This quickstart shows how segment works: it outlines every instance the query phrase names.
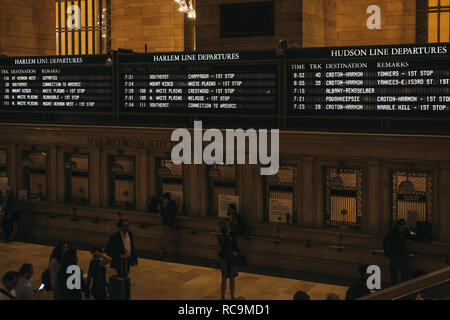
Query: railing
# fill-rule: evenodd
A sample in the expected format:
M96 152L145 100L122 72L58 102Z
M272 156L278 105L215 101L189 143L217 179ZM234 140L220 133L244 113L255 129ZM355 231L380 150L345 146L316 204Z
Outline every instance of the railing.
M421 298L425 300L431 299L448 300L450 299L450 267L446 267L423 276L396 285L359 299L360 300L405 300Z

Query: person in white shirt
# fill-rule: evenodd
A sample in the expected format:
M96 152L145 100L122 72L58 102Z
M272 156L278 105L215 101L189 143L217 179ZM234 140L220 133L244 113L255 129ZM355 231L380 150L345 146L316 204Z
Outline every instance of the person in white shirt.
M134 238L132 232L130 232L128 227L130 223L125 219L121 219L118 223L119 231L111 235L106 247L106 254L112 258L111 267L116 270L118 275L123 277L127 277L129 272L130 266L137 266L138 262L137 257L135 250L134 243Z
M13 271L8 271L8 272L4 274L3 279L2 278L3 283L0 287L0 301L3 300L14 300L16 299L15 294L15 290L14 290L16 286L18 281L19 275L17 272Z
M16 293L16 298L19 300L35 300L39 297L40 291L32 288L32 284L31 279L34 273L33 266L27 263L22 265L19 271L19 278L15 289Z

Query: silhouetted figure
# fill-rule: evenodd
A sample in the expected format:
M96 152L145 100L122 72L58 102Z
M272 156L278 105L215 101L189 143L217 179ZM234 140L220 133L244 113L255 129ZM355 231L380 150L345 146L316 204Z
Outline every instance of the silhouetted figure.
M367 284L368 275L367 272L368 265L364 264L360 266L358 270L360 275L358 279L352 283L352 284L349 288L346 293L346 300L354 300L371 294L371 291L368 289Z
M240 214L238 214L237 209L235 204L229 204L228 211L228 220L227 220L229 231L230 233L235 235L236 236L240 236L244 235L245 231L245 225L243 220Z
M70 283L74 283L78 282L80 286L73 288L69 287L68 281L69 277L73 277L76 273L72 270L67 269L72 266L77 266L78 261L77 252L74 248L68 248L64 253L61 266L58 272L58 278L57 283L61 296L61 300L82 300L82 292L86 292L86 288L83 277L83 272L80 267L79 279L75 279L71 278Z
M51 288L53 292L54 300L60 300L61 296L57 282L58 282L58 272L61 266L63 257L66 250L69 249L69 243L60 243L57 244L53 250L49 259L48 268L49 273L50 277L50 282Z
M4 207L2 209L2 216L1 227L5 237L5 241L8 242L12 241L17 231L17 225L20 218L20 212L18 211L17 202L12 192L8 192Z
M111 263L112 259L106 255L104 247L90 249L93 256L89 266L88 274L86 284L87 290L86 294L86 298L89 298L91 292L95 300L107 300L107 291L106 270L105 266ZM92 288L91 285L91 280L92 282Z
M311 300L309 295L306 293L302 291L297 291L294 295L293 300Z
M0 287L0 301L5 300L16 300L15 294L15 290L19 277L19 273L14 271L9 271L4 274L4 275L2 279L2 284Z
M152 197L149 204L148 208L148 212L151 213L160 213L161 211L162 200L157 197Z
M384 251L386 256L390 261L391 284L395 285L399 282L397 277L399 271L401 275L401 282L409 280L409 266L408 264L409 256L407 248L407 236L406 223L404 219L400 219L394 227L386 236L383 242Z
M220 249L218 254L220 258L220 265L222 277L221 290L221 299L225 299L226 285L227 279L230 279L230 285L231 299L235 299L234 295L235 291L235 279L238 275L239 254L239 250L236 237L235 235L229 232L229 228L225 225L221 227L221 233L218 237L218 242Z
M169 246L169 239L173 228L175 224L178 207L177 203L172 199L170 193L165 193L163 196L163 200L161 212L162 220L162 228L160 236L160 253L159 258L161 261L166 253Z
M110 238L106 246L106 252L108 256L112 258L111 267L117 271L117 275L121 277L128 277L130 266L137 266L138 262L137 256L135 250L133 233L129 231L129 222L125 219L121 219L118 223L119 231L115 232ZM121 270L124 268L126 270Z

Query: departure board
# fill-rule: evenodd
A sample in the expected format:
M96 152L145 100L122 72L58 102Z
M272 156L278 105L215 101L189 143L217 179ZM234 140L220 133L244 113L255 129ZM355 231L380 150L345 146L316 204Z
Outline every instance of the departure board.
M256 58L242 53L199 53L185 54L175 53L170 54L135 55L120 58L120 74L121 112L128 112L193 112L197 113L212 112L276 113L278 109L278 65L274 60L267 62L262 61L265 56L260 55Z
M351 112L375 113L422 113L435 114L450 111L450 48L448 44L412 46L352 47L317 49L307 49L289 52L287 96L291 113Z
M18 110L29 109L37 111L64 111L81 112L85 111L98 112L112 112L112 82L113 76L111 67L106 66L106 56L71 56L49 57L11 57L0 59L0 110Z

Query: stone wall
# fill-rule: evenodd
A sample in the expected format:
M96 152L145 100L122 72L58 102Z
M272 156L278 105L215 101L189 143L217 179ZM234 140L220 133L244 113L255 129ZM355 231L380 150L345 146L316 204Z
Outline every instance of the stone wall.
M178 11L179 6L175 1L161 0L144 1L140 0L111 0L111 23L112 49L117 49L122 48L131 49L137 52L144 52L146 43L150 52L175 52L184 50L184 15Z
M348 0L336 0L336 45L341 46L364 45L408 44L415 43L416 33L416 0L362 0L358 1ZM365 12L370 5L378 5L381 10L381 30L369 30L366 25L367 19L370 16Z
M38 1L32 0L0 0L0 54L15 56L38 55L53 55L56 53L55 26L55 0L42 0Z
M278 47L279 40L283 39L288 41L289 46L300 46L301 38L302 19L301 14L301 1L297 0L279 0L275 1L275 36L269 36L248 37L228 38L221 38L220 31L220 4L227 3L237 3L260 2L262 0L228 0L224 1L220 0L197 0L197 50L263 50L274 49Z
M336 11L337 3L342 2L339 0L308 0L303 2L303 47L313 47L334 46L336 43Z

